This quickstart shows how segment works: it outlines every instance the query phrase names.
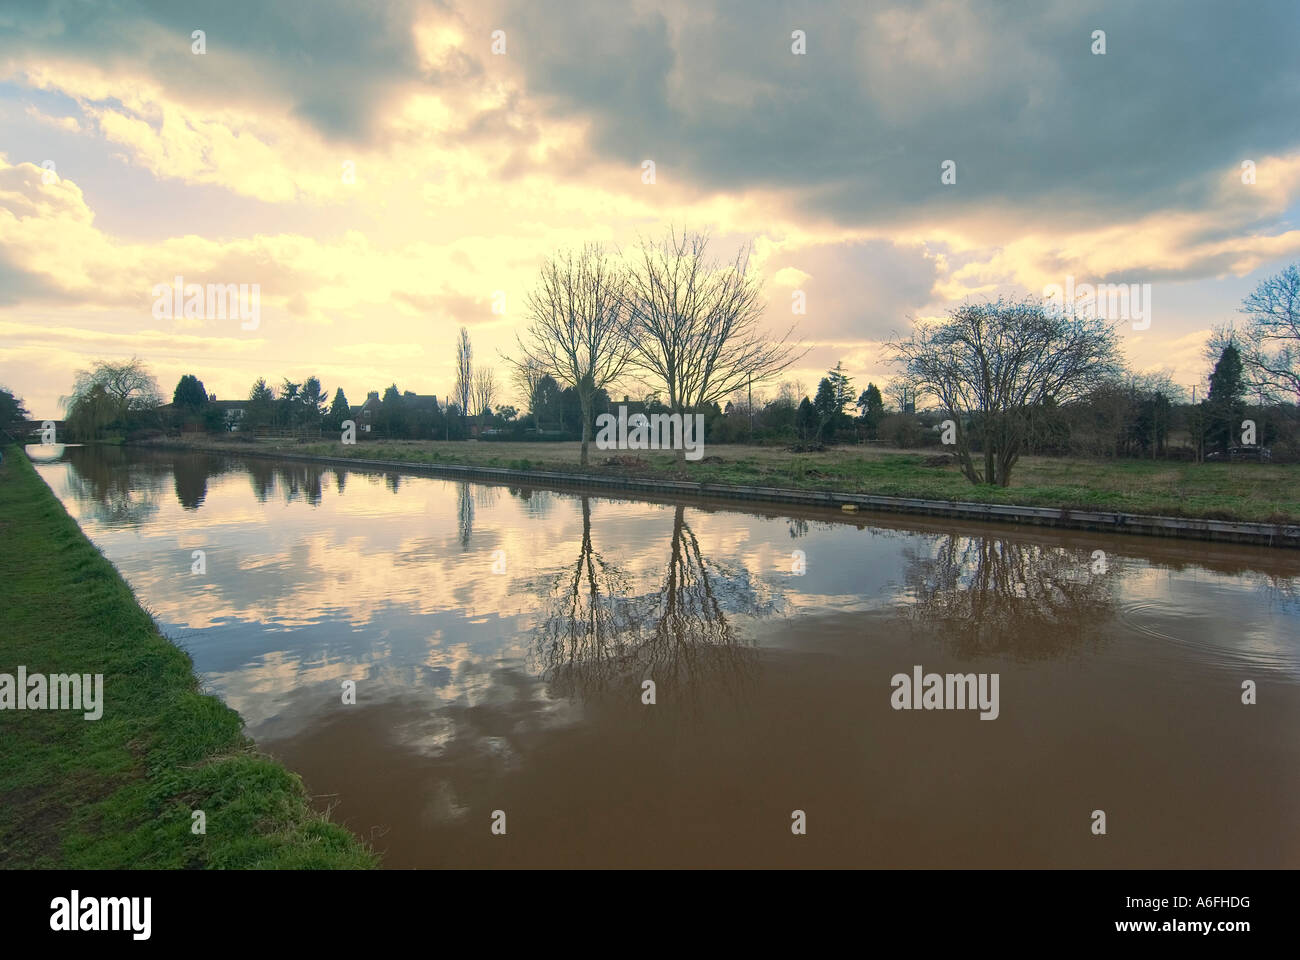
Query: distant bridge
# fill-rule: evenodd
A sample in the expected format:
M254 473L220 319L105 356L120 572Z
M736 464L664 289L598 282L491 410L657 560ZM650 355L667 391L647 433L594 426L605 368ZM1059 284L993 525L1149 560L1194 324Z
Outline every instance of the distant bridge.
M19 426L13 439L17 442L38 442L40 433L47 421L30 419L19 422ZM56 438L62 440L66 429L66 420L51 420L55 429Z

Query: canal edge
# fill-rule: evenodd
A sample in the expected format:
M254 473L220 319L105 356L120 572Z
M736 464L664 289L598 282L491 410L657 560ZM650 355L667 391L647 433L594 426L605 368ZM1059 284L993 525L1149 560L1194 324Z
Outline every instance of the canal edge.
M958 501L946 501L829 491L807 491L784 488L524 470L454 464L433 464L284 452L244 451L158 444L152 448L238 457L242 456L367 467L527 485L535 487L580 488L695 496L730 501L826 508L842 512L864 511L936 516L1081 530L1300 549L1300 525L1165 516Z

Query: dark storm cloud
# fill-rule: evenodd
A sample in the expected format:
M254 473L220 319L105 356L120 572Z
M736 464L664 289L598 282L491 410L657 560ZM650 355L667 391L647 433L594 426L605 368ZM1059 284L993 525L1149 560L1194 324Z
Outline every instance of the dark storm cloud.
M454 7L409 0L224 0L220 3L131 0L114 4L48 1L0 9L0 56L70 56L101 67L132 66L157 78L175 96L209 105L281 103L328 137L373 142L383 128L382 119L410 89L450 87L477 78L503 82L510 110L461 105L460 128L470 138L513 130L529 141L544 116L589 120L590 145L599 157L632 166L654 158L662 175L714 192L763 187L787 192L809 213L860 226L999 208L1042 224L1066 216L1072 229L1100 225L1162 209L1198 207L1206 201L1214 179L1245 160L1293 151L1300 145L1300 3L1284 0L1237 4L1167 0L1014 4L988 1L798 4L742 0L613 4L603 0L462 0ZM424 12L466 30L465 49L438 72L422 71L411 27ZM498 26L509 34L508 56L490 56L487 33ZM208 57L190 54L190 32L206 30ZM957 162L957 186L940 186L940 163ZM807 33L807 54L791 55L791 30ZM1107 54L1093 56L1091 33L1105 30ZM585 176L578 159L559 175ZM516 78L524 82L521 98L507 90Z
M1021 209L1048 220L1059 209L1076 227L1204 200L1213 178L1248 158L1294 150L1300 141L1299 5L1292 0L1244 5L1177 2L943 3L799 5L730 0L631 13L623 6L597 2L554 5L521 0L511 5L512 51L524 65L530 94L547 99L553 112L590 115L595 146L610 157L634 165L646 157L706 188L733 190L756 186L786 188L802 195L808 208L848 223L887 222L895 217L950 213L973 204ZM957 161L957 187L940 187L940 163ZM807 55L791 55L791 30L807 31ZM1091 53L1093 29L1106 30L1106 55Z
M348 0L227 0L220 2L176 2L172 0L128 0L119 4L50 2L8 6L0 15L0 56L38 53L71 57L102 68L125 66L146 71L176 97L200 103L254 105L266 99L286 102L292 112L331 138L362 140L372 135L385 98L421 76L411 28L416 8L411 0L367 4ZM197 57L191 49L193 30L205 31L207 55ZM231 56L241 61L240 69L232 69Z

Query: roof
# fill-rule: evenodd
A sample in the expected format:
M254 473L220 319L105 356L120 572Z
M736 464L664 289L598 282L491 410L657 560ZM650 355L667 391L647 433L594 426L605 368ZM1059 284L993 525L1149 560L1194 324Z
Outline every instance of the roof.
M239 400L209 400L205 402L206 406L222 410L242 409L248 406L251 401L244 399ZM160 411L170 411L176 409L176 405L170 402L160 405L157 409Z

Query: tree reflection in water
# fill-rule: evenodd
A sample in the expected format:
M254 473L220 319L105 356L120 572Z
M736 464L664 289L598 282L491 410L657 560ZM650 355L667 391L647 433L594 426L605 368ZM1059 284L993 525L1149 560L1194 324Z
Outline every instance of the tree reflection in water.
M277 464L273 461L250 458L233 468L248 472L254 494L260 503L265 503L277 489L287 504L302 498L312 505L319 505L323 496L323 478L326 471L320 465L309 463L293 463ZM336 469L336 483L342 484Z
M325 469L314 463L279 463L259 458L244 460L208 454L176 454L165 451L131 451L129 456L118 448L106 447L86 448L68 447L64 459L70 464L69 489L78 500L92 506L98 520L110 526L134 525L145 522L157 512L164 484L170 479L178 503L187 511L198 511L206 501L210 479L234 472L246 472L257 500L264 504L277 489L286 503L301 499L315 506L322 501ZM336 482L341 493L344 473L335 470Z
M990 536L951 535L938 538L930 555L911 554L906 564L907 612L914 626L950 645L958 655L1008 654L1029 659L1058 656L1102 636L1100 628L1117 615L1114 571L1094 572L1091 550L1072 549Z
M177 498L183 509L193 511L198 509L206 499L208 478L212 470L205 458L195 457L177 457L174 467L174 487Z
M462 482L457 485L457 499L458 535L462 551L468 551L472 537L475 509L475 505L469 482Z
M64 460L69 466L67 478L69 492L99 522L109 527L132 527L145 524L158 513L166 481L171 470L170 464L128 461L123 450L117 447L70 447L65 447Z
M248 473L251 486L255 497L259 503L265 503L274 489L275 481L275 474L274 467L271 461L251 458L242 465Z
M516 497L524 504L529 519L542 519L549 515L556 496L550 491L541 489L509 487L507 492Z
M590 498L581 496L582 532L577 559L555 576L541 617L535 629L531 654L533 668L547 679L556 694L567 697L585 697L616 692L629 703L640 703L642 680L654 680L657 697L671 696L677 703L720 692L741 694L758 667L754 643L735 628L728 618L737 615L760 617L770 615L778 606L765 583L755 582L744 568L711 563L702 555L697 537L686 520L684 505L675 507L669 555L662 578L653 592L636 594L634 580L593 548Z

